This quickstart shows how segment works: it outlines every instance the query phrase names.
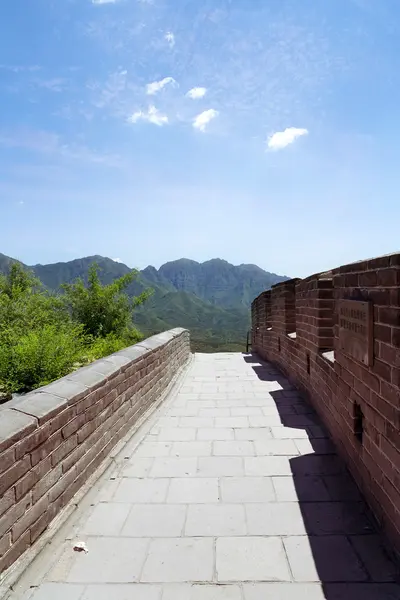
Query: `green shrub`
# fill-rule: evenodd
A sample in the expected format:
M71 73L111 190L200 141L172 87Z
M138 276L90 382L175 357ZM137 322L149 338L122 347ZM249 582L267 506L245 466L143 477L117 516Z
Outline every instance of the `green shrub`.
M5 388L13 392L22 392L37 388L67 374L73 370L76 363L82 364L85 360L86 348L82 326L67 322L59 325L47 324L22 334L11 329L4 333L0 346L0 380Z

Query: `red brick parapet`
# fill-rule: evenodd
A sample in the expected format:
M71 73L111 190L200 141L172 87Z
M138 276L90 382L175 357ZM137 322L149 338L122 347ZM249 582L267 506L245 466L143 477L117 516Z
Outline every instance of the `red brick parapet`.
M0 573L9 567L41 534L55 517L93 473L115 445L150 407L162 396L180 367L188 361L190 353L189 332L183 329L175 329L152 337L140 343L98 361L25 396L3 404L0 410Z
M320 273L302 280L293 280L279 284L255 299L252 305L252 347L261 357L277 364L298 388L304 391L328 428L336 445L385 532L400 553L400 253L339 267L328 273ZM343 305L342 300L354 300L372 305L371 341L372 359L371 365L356 359L343 344L339 310ZM349 326L361 328L357 323ZM355 316L362 314L357 310Z

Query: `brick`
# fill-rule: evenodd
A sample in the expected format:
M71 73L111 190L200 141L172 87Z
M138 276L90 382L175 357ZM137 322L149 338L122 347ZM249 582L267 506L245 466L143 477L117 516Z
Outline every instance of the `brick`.
M18 460L26 454L41 445L45 441L49 438L50 432L50 423L47 423L38 428L30 434L24 437L21 441L17 443L15 448L16 456L16 460Z
M23 438L37 428L37 420L34 418L29 416L8 408L0 408L0 452L2 452Z
M62 435L63 439L67 439L84 425L86 420L85 414L83 413L84 414L80 414L67 423L62 429Z
M0 473L2 473L11 467L15 462L15 447L13 446L6 450L1 453L0 454Z
M31 525L46 511L49 505L49 500L48 496L44 496L41 500L31 506L20 519L16 522L12 528L12 537L13 543L28 530Z
M64 474L77 463L79 459L83 457L86 451L85 442L73 450L68 456L63 459L62 464L62 470Z
M29 470L31 466L30 457L26 456L21 460L16 463L10 468L6 471L0 476L0 496L25 474Z
M8 533L1 538L0 539L0 559L8 552L11 546L11 535L12 534Z
M32 505L30 497L25 497L19 502L13 505L0 519L0 538L8 531L10 531L15 522L25 514L25 513Z
M391 343L392 334L392 330L390 326L378 324L374 323L374 335L376 340L389 344Z
M399 388L400 388L400 368L393 367L392 370L391 383L395 386Z
M392 328L391 333L392 333L391 342L393 346L397 349L400 348L400 328Z
M39 481L32 491L32 498L34 504L51 488L59 481L62 476L62 465L58 465L57 467L49 471L46 476L40 479Z
M398 308L380 307L378 312L379 316L379 322L385 324L393 326L400 327L400 309Z
M364 368L362 375L362 379L365 384L373 391L379 393L380 389L380 382L378 378L369 371L365 369Z
M391 380L391 366L375 358L374 363L372 369L371 369L374 374L383 379L390 382ZM384 346L384 344L381 345Z
M395 268L384 269L378 270L377 274L378 280L378 285L383 287L387 287L399 285L400 281L400 270Z
M371 403L378 412L384 417L390 421L393 421L396 409L389 403L378 395L372 391L371 396Z
M71 435L68 439L55 449L51 456L52 466L56 465L75 448L78 444L78 439L76 434Z
M54 433L65 426L71 419L73 419L76 413L76 407L72 406L67 408L58 414L55 418L51 420L50 425L50 434Z
M77 432L78 445L79 444L80 444L95 431L96 427L96 421L94 420L87 423Z
M51 467L51 459L49 455L48 457L43 460L35 466L17 483L15 487L15 491L16 499L18 500L34 487L35 484L39 481L50 471Z
M16 489L12 488L8 490L0 497L0 517L12 506L15 504L15 490Z
M31 526L30 531L30 539L32 545L36 540L45 530L56 515L55 505L48 508L44 514Z
M2 573L12 565L24 552L30 545L30 533L28 530L18 541L16 544L13 544L9 551L0 559L0 573Z
M30 456L31 456L32 465L34 466L45 458L56 448L62 443L61 431L59 430L48 438L48 439L39 446L32 451Z
M398 358L400 359L400 352L394 347L390 345L381 343L379 350L379 356L381 360L391 365L396 365ZM400 361L399 365L400 367Z
M73 482L76 479L77 473L76 467L71 468L66 474L62 476L54 486L50 489L49 494L49 499L51 503L55 501Z

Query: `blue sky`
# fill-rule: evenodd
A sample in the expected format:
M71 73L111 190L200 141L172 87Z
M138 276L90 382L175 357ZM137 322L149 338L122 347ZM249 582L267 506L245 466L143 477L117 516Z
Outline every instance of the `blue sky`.
M234 263L255 263L265 269L294 276L305 276L337 265L399 249L400 61L400 6L397 0L72 0L13 0L0 5L0 251L30 264L63 261L86 255L102 254L140 268L184 257L201 261L220 256Z

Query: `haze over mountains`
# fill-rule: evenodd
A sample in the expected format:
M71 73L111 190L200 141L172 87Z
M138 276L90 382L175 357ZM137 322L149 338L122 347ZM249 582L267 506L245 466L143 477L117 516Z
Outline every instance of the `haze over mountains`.
M222 259L214 259L201 263L187 259L180 259L162 265L158 270L150 266L140 271L137 279L128 289L129 295L136 295L147 288L152 288L154 292L151 298L141 307L136 310L134 321L143 333L150 334L178 326L186 327L191 330L193 344L193 349L198 351L215 350L244 350L245 336L250 324L250 303L262 291L287 278L267 272L255 265L244 265L235 266ZM100 277L103 283L108 283L132 270L126 265L108 258L96 255L65 262L43 265L28 266L48 289L57 291L62 283L69 283L80 277L86 279L90 264L96 262L100 268ZM10 263L13 259L0 253L0 272L6 273Z

